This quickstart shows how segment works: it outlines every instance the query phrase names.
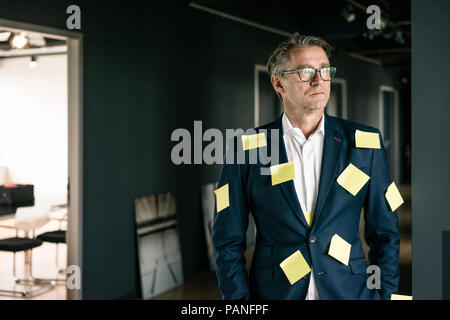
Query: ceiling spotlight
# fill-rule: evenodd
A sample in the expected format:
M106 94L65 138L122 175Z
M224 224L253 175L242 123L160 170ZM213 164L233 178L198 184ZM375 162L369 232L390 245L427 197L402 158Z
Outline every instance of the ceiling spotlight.
M33 69L36 68L37 65L36 56L32 56L30 61L29 63L29 67Z
M21 49L25 48L29 46L29 38L25 33L21 33L19 34L12 34L10 37L9 41L12 48L17 49Z
M340 15L349 23L353 22L355 20L356 16L354 12L353 7L351 4L348 4L346 7L341 10Z

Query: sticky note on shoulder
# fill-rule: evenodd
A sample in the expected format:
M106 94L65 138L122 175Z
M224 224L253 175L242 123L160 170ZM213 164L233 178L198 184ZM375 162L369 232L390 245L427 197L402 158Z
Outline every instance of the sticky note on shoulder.
M242 138L242 142L244 152L245 151L251 149L267 146L266 138L264 133L260 133L260 134L247 135L243 135Z
M229 185L227 184L223 186L214 191L214 192L216 196L216 201L217 213L226 208L229 207Z
M398 189L395 184L395 182L392 182L388 188L385 194L385 197L388 202L390 206L392 211L394 211L404 203L404 201Z
M358 193L361 188L366 184L370 177L351 163L350 163L339 176L337 179L337 181L340 185L354 196Z
M272 186L291 180L295 179L295 173L294 162L288 162L282 164L271 166L270 169L272 184Z
M283 271L288 279L291 285L292 285L310 272L310 268L308 264L299 250L298 250L291 255L280 263L280 266Z
M395 294L391 294L391 300L412 300L413 298L412 296L402 295Z
M355 144L357 148L371 148L380 149L380 138L378 133L368 132L357 130L356 129L355 136Z
M346 265L348 265L349 257L350 257L351 245L337 234L334 234L331 240L329 249L328 254L337 260Z

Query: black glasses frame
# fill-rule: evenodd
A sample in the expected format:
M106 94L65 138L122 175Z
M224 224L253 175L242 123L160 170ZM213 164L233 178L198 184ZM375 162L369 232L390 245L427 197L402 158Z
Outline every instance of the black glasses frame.
M297 73L298 75L300 80L304 82L313 82L316 77L317 72L319 72L320 76L323 81L331 81L331 80L334 76L336 72L336 67L327 67L319 68L303 67L305 68L301 68L290 70L282 71L282 76L286 75L284 74ZM303 80L300 75L300 71L305 69L309 69L314 70L314 74L312 80L308 81ZM324 70L325 69L331 69L332 71L333 76L331 76L331 79L327 80L323 78L322 74L322 70Z

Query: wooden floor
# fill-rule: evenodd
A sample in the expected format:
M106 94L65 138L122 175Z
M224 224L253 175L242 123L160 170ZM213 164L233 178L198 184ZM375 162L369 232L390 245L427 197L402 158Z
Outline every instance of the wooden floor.
M220 300L221 298L218 286L216 275L214 271L202 271L195 276L190 280L187 281L182 285L167 291L159 295L152 298L151 300Z

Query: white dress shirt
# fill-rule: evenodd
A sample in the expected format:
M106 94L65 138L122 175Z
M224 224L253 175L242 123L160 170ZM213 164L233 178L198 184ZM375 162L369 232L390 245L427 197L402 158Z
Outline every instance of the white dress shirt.
M317 198L320 178L320 173L322 160L324 136L325 135L324 126L324 114L316 130L306 139L300 128L293 128L286 114L284 112L282 119L283 137L286 149L288 160L294 162L295 174L294 184L297 196L303 212L314 212ZM311 275L306 300L316 300L320 299L314 279L314 274L311 266Z

